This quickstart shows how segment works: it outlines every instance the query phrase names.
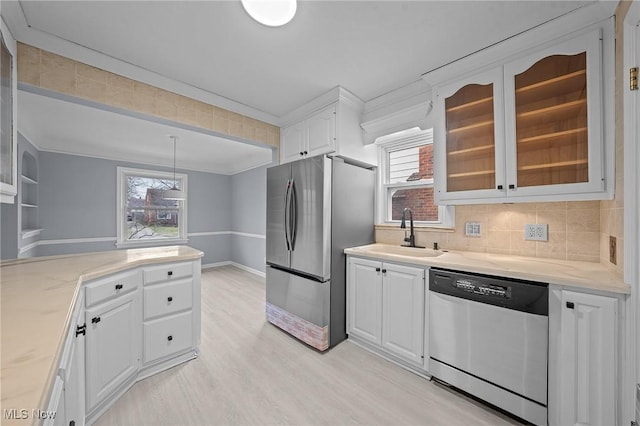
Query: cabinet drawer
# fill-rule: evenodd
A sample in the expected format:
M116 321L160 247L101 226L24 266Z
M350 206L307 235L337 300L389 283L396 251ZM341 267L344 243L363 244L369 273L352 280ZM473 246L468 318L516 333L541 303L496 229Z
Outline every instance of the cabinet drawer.
M91 282L85 286L85 299L87 307L94 305L101 302L135 290L141 282L141 270L133 270L120 273L101 279Z
M164 283L144 288L144 316L145 320L164 315L186 310L192 308L192 289L193 285L191 277L185 279L177 280L172 282Z
M144 271L144 283L148 284L173 280L181 278L189 277L193 275L193 262L185 262L183 263L166 264L145 268Z
M193 321L192 312L190 311L168 317L146 322L144 325L144 362L147 363L188 349L192 347L194 343L193 334Z

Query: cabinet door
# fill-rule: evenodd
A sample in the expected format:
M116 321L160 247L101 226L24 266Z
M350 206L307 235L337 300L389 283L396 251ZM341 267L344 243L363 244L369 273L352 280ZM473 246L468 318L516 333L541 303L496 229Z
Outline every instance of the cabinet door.
M331 152L336 150L336 106L331 106L310 117L306 121L307 143L307 147L304 151L308 152L304 155L313 156Z
M382 343L383 347L408 361L419 365L423 365L424 290L424 269L383 263L382 303Z
M560 425L616 425L616 388L616 355L615 351L616 335L617 300L613 298L568 291L563 291L562 297L560 353L560 411Z
M66 417L65 424L72 424L79 426L84 425L85 413L85 400L84 396L85 366L84 362L85 340L86 330L84 312L84 292L82 292L77 300L72 322L71 327L67 335L67 340L63 352L59 370L64 382L64 412Z
M283 129L281 138L280 151L280 162L284 163L297 160L303 157L305 143L304 142L305 134L304 123L299 123Z
M16 120L17 98L16 59L16 42L12 37L8 29L4 24L4 21L0 21L0 94L0 202L14 204L14 198L17 193L17 131Z
M379 345L382 343L381 333L382 323L382 263L375 261L350 257L348 266L347 303L348 308L347 323L347 333Z
M505 104L506 124L508 197L514 197L603 191L602 111L600 30L541 51L505 65Z
M474 76L468 79L438 88L435 97L436 126L434 135L435 171L436 200L451 201L478 198L504 197L506 189L504 160L503 81L502 69L498 68Z
M86 404L88 413L122 384L137 372L140 359L142 334L141 329L141 316L139 310L139 292L135 291L106 303L87 310L85 316L87 329L86 336Z

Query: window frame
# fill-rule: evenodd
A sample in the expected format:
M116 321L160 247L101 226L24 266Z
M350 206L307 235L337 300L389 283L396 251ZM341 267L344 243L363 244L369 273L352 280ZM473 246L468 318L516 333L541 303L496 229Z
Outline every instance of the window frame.
M187 195L187 199L175 201L178 203L178 226L179 236L176 238L163 238L139 240L127 240L127 233L126 207L127 201L125 197L127 193L126 186L127 176L134 176L173 180L174 176L173 172L169 172L154 170L123 167L117 166L117 195L116 218L117 232L116 247L121 248L149 247L154 246L163 246L179 244L186 244L188 241L187 234L188 178L187 174L181 173L175 173L175 181L182 191Z
M417 147L434 143L433 128L422 130L418 128L414 128L377 138L379 165L378 172L378 184L376 190L376 223L380 225L397 225L402 221L391 219L392 211L392 196L394 190L420 188L435 188L434 178L416 181L393 183L388 183L389 167L389 153L409 148ZM438 205L438 221L422 221L414 220L414 226L424 228L452 229L455 224L455 206Z

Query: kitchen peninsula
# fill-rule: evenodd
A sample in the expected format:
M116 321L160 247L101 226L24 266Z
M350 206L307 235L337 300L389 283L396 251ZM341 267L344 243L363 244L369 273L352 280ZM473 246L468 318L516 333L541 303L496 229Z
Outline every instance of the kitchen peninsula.
M22 424L39 422L38 413L47 417L54 397L61 401L53 409L65 407L64 396L56 395L56 389L62 394L62 385L57 385L66 375L63 363L71 337L84 336L82 347L86 345L86 353L78 350L82 363L87 365L86 383L88 399L86 406L76 407L81 417L95 418L137 380L196 356L200 338L200 261L203 252L184 246L169 246L5 261L0 264L2 355L0 378L2 382L2 408L12 414L5 418L9 423L13 420ZM123 358L132 363L130 375L107 380L104 376L111 369L120 374L122 365L114 365L109 359L91 360L93 343L100 352L109 345L114 332L132 336L133 355L127 353ZM115 312L121 305L116 302L124 298L130 302L129 316L124 317L126 327L110 327L110 310ZM166 342L162 328L171 329L174 322L183 325L187 317L189 333L183 338L170 334ZM102 308L102 320L97 316L76 329L75 320L84 322L86 306L86 317ZM117 342L112 351L130 350L128 342ZM90 370L95 367L103 376L93 384ZM63 413L69 416L63 424L73 420L67 403ZM74 380L84 387L84 371L79 371L81 380ZM162 335L163 344L150 340ZM96 399L92 401L92 386L96 386ZM78 406L78 401L67 401ZM100 324L106 332L100 333ZM136 321L128 324L130 317Z

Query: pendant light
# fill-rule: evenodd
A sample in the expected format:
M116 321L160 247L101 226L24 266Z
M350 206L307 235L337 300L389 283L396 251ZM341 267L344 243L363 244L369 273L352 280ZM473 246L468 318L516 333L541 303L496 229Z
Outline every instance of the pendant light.
M256 21L264 25L272 27L278 27L286 24L291 21L295 14L297 9L297 0L242 0L242 4L246 12Z
M173 186L171 189L163 191L163 199L168 200L185 200L186 197L184 192L177 188L176 183L176 169L175 165L176 159L176 142L179 137L171 135L168 137L173 140Z

